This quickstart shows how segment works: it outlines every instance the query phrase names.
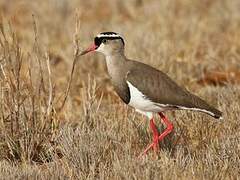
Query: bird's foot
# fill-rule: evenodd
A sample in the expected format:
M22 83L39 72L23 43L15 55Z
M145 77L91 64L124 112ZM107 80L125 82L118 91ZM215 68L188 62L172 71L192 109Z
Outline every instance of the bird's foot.
M156 153L159 149L159 142L166 136L170 133L171 133L173 129L173 127L172 123L166 118L167 117L162 114L164 113L159 113L159 114L162 119L164 123L167 127L163 133L159 135L157 128L152 118L150 121L150 126L153 132L153 137L154 135L153 141L144 151L144 152L140 154L139 158L140 158L145 155L146 155L146 154L149 150L153 148L153 149Z
M157 135L155 138L154 136L153 143L153 148L154 152L156 152L157 153L159 149L159 140Z
M159 133L153 119L151 119L150 122L150 126L153 132L153 142L145 149L143 153L140 154L139 158L146 154L152 147L153 149L157 154L157 152L159 149Z
M139 156L138 158L140 158L145 155L146 155L149 150L153 148L154 152L157 153L159 149L159 142L158 138L156 139L154 139L152 143L148 146L147 147Z

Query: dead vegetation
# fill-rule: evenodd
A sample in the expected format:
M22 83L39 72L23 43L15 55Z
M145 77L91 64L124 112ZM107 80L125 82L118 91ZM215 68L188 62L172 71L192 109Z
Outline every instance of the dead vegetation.
M240 67L240 14L238 1L214 0L196 1L159 1L151 0L147 2L138 0L130 1L78 1L54 0L44 1L40 4L34 1L10 1L0 0L0 11L2 15L0 23L0 179L191 179L238 179L240 175L240 123L239 119L240 103L239 71ZM142 116L137 114L130 108L124 105L114 93L108 77L102 55L92 54L78 59L78 52L92 41L93 35L105 30L118 31L126 37L126 52L127 56L140 60L166 72L181 85L183 85L223 111L224 115L224 121L216 121L204 114L181 111L167 113L168 117L174 123L175 131L161 143L161 150L157 157L153 152L140 161L136 158L152 139L148 123ZM164 127L157 121L162 131Z

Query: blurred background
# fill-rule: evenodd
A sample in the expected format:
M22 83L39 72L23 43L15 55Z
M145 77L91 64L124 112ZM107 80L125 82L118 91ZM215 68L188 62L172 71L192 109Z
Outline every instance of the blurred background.
M1 96L0 113L1 117L0 132L0 164L2 176L24 177L28 175L33 178L37 174L44 179L50 175L56 178L63 177L85 177L96 178L137 177L188 178L196 177L201 178L231 179L239 175L239 161L240 127L238 118L240 109L240 96L239 92L240 74L240 0L150 0L146 1L142 0L40 0L0 0L0 70ZM140 115L136 115L132 109L125 106L114 92L110 82L105 63L104 56L98 53L92 53L79 58L74 71L70 92L63 108L62 104L69 80L73 61L75 56L76 45L82 50L89 46L97 34L106 31L112 31L120 33L124 37L126 46L125 53L128 58L137 60L150 65L166 73L179 84L201 97L224 112L225 123L216 124L210 117L189 112L167 113L176 126L174 134L161 145L165 152L161 152L161 157L149 164L149 160L144 168L133 159L151 139L151 133L148 129L148 122ZM26 162L37 163L54 162L40 170L34 166L24 172L20 169L16 172L11 162ZM81 24L76 28L77 21ZM158 167L162 165L169 168ZM182 173L183 168L186 173Z
M151 0L147 1L141 0L131 0L127 1L115 0L110 1L106 0L92 0L86 1L82 0L60 0L38 1L14 0L10 1L0 0L0 11L6 23L10 22L13 28L16 32L20 43L25 53L29 52L32 48L34 43L33 22L33 14L37 25L40 45L43 50L50 53L50 60L55 66L52 71L61 72L57 79L65 78L69 69L65 72L57 70L64 66L66 69L71 67L73 51L73 41L75 33L75 28L76 14L80 15L80 29L78 34L80 41L80 47L84 49L93 41L94 36L103 31L115 31L120 33L125 37L126 45L126 54L130 58L145 62L168 73L171 77L188 86L195 86L198 81L201 85L205 83L213 85L240 81L239 75L240 31L240 16L239 14L240 2L236 0L229 1L221 0L213 0L195 1L187 0L177 1L171 0L163 1ZM84 77L84 73L91 73L96 74L99 78L103 78L106 70L103 56L95 53L82 58L77 69L79 76L75 81L81 81Z

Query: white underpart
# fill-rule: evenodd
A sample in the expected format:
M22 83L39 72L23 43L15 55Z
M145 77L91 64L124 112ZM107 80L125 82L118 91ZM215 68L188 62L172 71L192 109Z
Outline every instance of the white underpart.
M137 112L147 117L149 118L147 119L152 119L153 117L153 112L148 112L142 111L138 109L135 109L136 111Z
M150 100L141 92L128 81L127 82L130 92L130 100L129 105L135 108L137 112L139 112L145 115L150 118L152 117L152 113L155 112L161 112L166 110L168 108L161 107L155 103Z
M137 112L138 112L145 115L146 116L151 119L153 117L153 113L162 112L168 110L172 110L177 108L183 110L188 110L197 111L201 112L206 113L214 117L216 115L210 111L203 109L196 108L192 108L180 106L173 105L167 104L154 103L154 102L150 100L141 92L128 81L127 82L130 92L130 100L129 105L135 108ZM219 118L222 119L222 117Z

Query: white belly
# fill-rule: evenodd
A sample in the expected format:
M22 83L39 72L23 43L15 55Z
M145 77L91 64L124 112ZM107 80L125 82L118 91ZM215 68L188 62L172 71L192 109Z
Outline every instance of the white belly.
M146 112L161 112L166 110L167 108L160 105L156 103L155 103L150 100L141 92L129 82L127 81L128 86L130 91L130 100L129 105L133 107L138 110Z

